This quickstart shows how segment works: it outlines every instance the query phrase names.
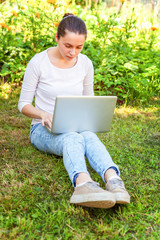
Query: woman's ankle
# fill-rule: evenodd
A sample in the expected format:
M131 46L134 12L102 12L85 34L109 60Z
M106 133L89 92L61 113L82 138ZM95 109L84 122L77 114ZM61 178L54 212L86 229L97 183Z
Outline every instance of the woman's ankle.
M82 172L80 173L79 174L75 181L75 185L78 186L76 185L82 184L86 182L90 182L93 181L88 173Z
M104 178L107 183L108 179L115 176L116 178L118 176L115 170L111 168L109 169L105 172Z

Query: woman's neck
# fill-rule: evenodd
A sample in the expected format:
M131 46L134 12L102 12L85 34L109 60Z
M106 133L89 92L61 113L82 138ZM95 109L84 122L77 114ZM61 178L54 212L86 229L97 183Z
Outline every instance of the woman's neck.
M50 61L53 65L59 68L71 68L75 65L77 61L77 57L70 61L68 61L62 57L62 56L59 51L58 47L55 47L48 49L47 53Z

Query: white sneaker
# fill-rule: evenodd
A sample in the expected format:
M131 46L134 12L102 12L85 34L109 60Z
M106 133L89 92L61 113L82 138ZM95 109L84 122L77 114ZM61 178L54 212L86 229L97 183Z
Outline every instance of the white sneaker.
M107 191L100 188L98 183L96 182L88 182L84 184L76 187L72 196L71 195L70 203L87 207L102 208L110 208L114 206L116 201L115 196L113 193Z
M116 202L117 203L122 204L126 204L130 203L130 196L126 190L123 182L121 178L119 177L111 177L108 181L106 185L106 190L111 192L115 194Z

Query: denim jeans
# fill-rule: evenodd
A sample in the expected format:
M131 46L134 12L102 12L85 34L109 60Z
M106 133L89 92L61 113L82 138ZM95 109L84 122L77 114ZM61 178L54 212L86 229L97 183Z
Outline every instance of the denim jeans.
M63 156L63 162L66 169L68 173L74 187L75 187L75 180L79 173L83 172L89 174L86 166L85 155L88 160L92 168L100 175L105 183L104 175L107 169L111 168L115 169L118 175L120 174L118 167L112 160L112 159L102 142L99 139L96 134L92 132L86 131L80 133L72 132L61 134L52 134L44 127L39 123L31 126L31 132L30 134L31 142L35 147L41 151L56 155Z

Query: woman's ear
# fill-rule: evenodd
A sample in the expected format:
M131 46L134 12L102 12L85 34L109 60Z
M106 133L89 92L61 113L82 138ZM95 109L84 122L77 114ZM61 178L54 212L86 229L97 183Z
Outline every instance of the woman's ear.
M58 34L56 32L55 37L55 39L58 44Z

